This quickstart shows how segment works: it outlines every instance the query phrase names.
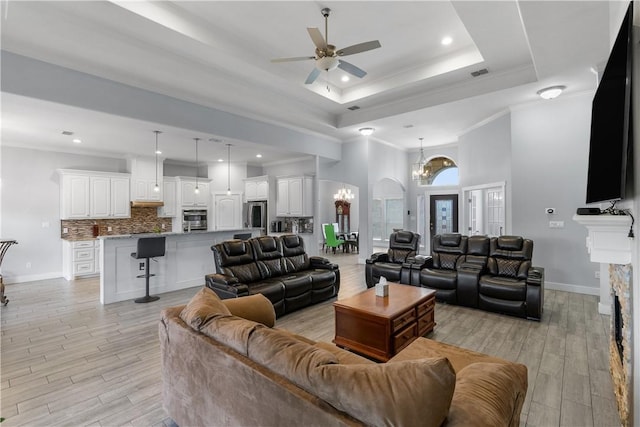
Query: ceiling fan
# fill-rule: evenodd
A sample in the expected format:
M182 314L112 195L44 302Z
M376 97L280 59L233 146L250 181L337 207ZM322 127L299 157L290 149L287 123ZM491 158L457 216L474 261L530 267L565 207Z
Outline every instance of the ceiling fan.
M321 71L330 71L339 68L348 73L360 78L364 77L368 73L354 65L339 58L344 56L351 55L367 51L381 47L380 41L376 40L356 44L342 49L338 49L333 45L328 43L328 19L330 12L330 8L323 8L321 12L325 19L325 35L324 39L318 28L306 28L309 34L316 47L315 52L315 56L309 56L286 58L281 58L270 60L274 63L308 60L316 60L316 67L311 71L304 84L312 84L320 74Z

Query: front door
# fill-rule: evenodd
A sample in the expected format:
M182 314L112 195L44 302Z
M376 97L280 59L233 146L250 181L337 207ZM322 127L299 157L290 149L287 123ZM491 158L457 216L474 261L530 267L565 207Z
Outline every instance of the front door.
M432 240L435 235L449 233L458 233L458 194L449 194L447 195L430 195L430 239Z

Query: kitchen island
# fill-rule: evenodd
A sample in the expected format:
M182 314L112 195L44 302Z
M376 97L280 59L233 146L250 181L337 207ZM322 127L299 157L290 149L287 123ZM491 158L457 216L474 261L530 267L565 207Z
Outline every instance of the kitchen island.
M150 279L150 294L155 295L186 288L204 285L204 276L215 271L212 251L209 249L213 244L232 239L235 234L249 233L253 236L260 236L261 228L217 231L196 231L185 233L177 232L133 234L109 236L99 236L101 273L100 278L100 303L107 304L137 298L145 294L145 279L135 277L144 273L139 267L142 260L132 258L131 254L137 252L137 242L139 238L165 236L166 240L165 256L156 258L151 263L150 270L155 276Z

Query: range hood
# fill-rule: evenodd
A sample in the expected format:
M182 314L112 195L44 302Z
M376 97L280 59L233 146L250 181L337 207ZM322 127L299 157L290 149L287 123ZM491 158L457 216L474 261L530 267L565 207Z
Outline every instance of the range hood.
M134 207L138 208L151 207L160 207L164 206L164 202L162 201L131 201L130 203L132 208Z

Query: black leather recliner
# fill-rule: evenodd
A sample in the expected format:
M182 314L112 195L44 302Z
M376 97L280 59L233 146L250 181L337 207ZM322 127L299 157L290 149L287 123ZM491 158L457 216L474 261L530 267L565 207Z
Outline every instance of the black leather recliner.
M426 261L423 268L420 272L420 286L436 290L436 296L437 300L453 304L457 304L457 271L464 260L468 245L468 237L457 234L445 234L434 236L432 243L431 258Z
M543 310L543 292L544 274L542 268L532 268L533 241L517 236L502 236L491 238L486 271L480 276L478 284L478 306L482 309L539 320Z
M365 271L365 280L368 288L373 287L379 280L382 275L390 282L401 282L403 265L415 257L418 252L420 238L419 234L404 230L400 230L390 234L389 245L389 250L385 253L381 252L372 254L370 258L366 260Z

